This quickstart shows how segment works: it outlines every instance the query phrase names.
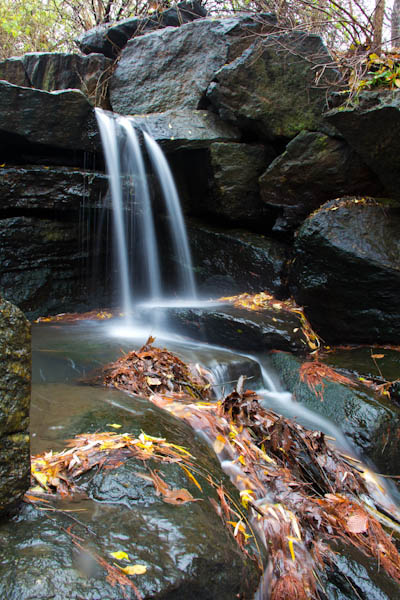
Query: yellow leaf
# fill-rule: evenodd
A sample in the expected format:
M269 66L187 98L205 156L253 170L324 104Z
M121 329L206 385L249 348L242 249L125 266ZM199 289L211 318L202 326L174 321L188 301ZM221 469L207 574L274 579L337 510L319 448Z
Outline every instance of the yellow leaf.
M213 445L214 452L217 454L219 454L222 450L224 447L226 442L225 438L221 435L218 435Z
M187 475L200 490L201 492L202 490L202 488L198 481L195 478L188 468L183 465L182 463L178 463L180 467L184 470Z
M396 87L400 88L400 79L396 78L395 80L394 78L394 83Z
M295 562L295 557L293 545L293 538L288 538L289 549L290 551L291 557L293 562Z
M118 429L122 427L122 425L114 423L110 424L108 424L106 425L115 429Z
M144 565L137 564L133 565L129 565L123 568L119 567L121 571L128 575L138 575L146 573L147 569L148 568Z
M129 560L129 557L127 553L123 551L118 551L114 552L111 552L110 555L111 556L116 559L119 560Z
M48 479L45 473L40 472L36 471L33 471L32 474L33 476L38 482L40 484L46 489L48 489L47 483L48 481Z
M0 167L5 167L6 163L2 163L4 164L0 164Z

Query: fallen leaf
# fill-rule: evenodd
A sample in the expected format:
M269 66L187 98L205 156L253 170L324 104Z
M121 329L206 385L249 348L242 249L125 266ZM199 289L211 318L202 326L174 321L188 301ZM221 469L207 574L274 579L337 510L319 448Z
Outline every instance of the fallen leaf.
M146 377L146 381L148 384L149 385L161 385L162 383L160 379L152 377Z
M122 425L114 423L110 424L110 423L106 425L115 429L118 429L122 427Z
M381 359L382 358L386 355L383 354L371 354L371 358L377 359Z
M118 551L114 552L111 552L110 555L111 556L116 559L119 560L129 560L129 557L127 553L123 551Z
M368 517L365 513L360 511L353 514L347 520L347 527L348 531L355 534L359 533L363 533L367 531L369 523L368 522Z
M180 505L189 502L199 501L201 499L196 499L192 496L188 490L184 489L180 489L178 490L168 490L163 496L164 502L175 505Z
M137 564L133 565L129 565L123 568L119 567L121 571L128 575L138 575L146 573L147 569L148 568L144 565Z

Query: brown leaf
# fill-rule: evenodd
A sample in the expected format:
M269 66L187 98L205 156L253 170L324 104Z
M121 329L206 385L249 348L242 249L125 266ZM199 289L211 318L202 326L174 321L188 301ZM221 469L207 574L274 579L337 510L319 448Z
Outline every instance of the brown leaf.
M194 502L202 499L196 499L191 495L189 491L183 488L178 490L168 490L168 492L163 495L164 502L175 505L180 505L189 502Z
M368 517L366 513L360 511L352 514L347 520L347 528L349 532L354 534L363 533L367 531L369 524Z

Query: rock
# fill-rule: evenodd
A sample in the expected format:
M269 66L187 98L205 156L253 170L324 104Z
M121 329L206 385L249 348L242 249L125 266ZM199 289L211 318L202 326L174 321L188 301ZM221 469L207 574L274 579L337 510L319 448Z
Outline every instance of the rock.
M91 553L95 553L109 564L142 564L148 571L132 580L144 599L193 598L230 600L237 595L252 598L259 576L254 565L240 550L233 537L214 509L209 498L217 498L216 492L205 479L196 473L202 488L201 492L176 463L162 463L151 460L148 465L175 489L186 488L198 501L177 506L165 503L147 479L148 470L141 460L129 459L115 469L102 469L79 478L80 492L75 498L63 498L58 505L62 510L84 508L79 514L80 525L74 522L73 533L84 538L83 549L76 548L66 530L71 524L68 513L56 512L49 517L35 507L26 505L15 520L0 524L0 595L8 600L27 600L33 596L41 600L73 598L121 600L125 595L130 598L137 597L133 590L114 585L107 579L107 571L93 560ZM76 410L80 390L86 411L68 420L60 419L63 437L80 433L110 430L109 423L117 423L131 435L140 435L141 431L184 447L195 457L196 467L224 485L239 503L238 494L222 471L212 450L190 427L142 399L135 399L117 391L74 386L65 396ZM130 561L119 561L109 555L116 551L125 551ZM59 397L56 386L50 386L46 396ZM42 395L46 393L47 386L42 386Z
M318 64L322 66L333 62L319 36L294 31L287 34L272 34L257 40L235 60L227 61L216 74L207 91L207 97L221 118L231 122L260 139L292 138L305 129L320 129L322 119L321 114L326 104L326 81L320 81L319 86L315 85L315 71L311 66ZM335 70L326 77L335 78Z
M350 440L359 452L373 461L380 472L392 474L397 471L400 452L400 442L396 433L400 425L400 409L387 399L374 393L371 389L360 384L353 387L323 379L323 389L317 385L317 391L321 391L324 401L310 388L306 382L301 381L299 372L302 362L299 358L286 353L278 352L270 355L271 364L276 370L281 380L282 385L293 394L295 401L336 424Z
M17 209L28 211L35 211L39 214L43 210L66 211L75 211L78 217L80 209L84 207L101 207L108 190L108 179L105 174L62 167L58 168L51 168L40 166L28 166L26 167L1 167L0 184L1 210L11 212Z
M259 180L262 199L268 207L279 209L280 214L274 226L274 231L285 232L295 229L312 212L326 201L345 195L358 194L379 195L382 191L382 187L370 170L363 163L356 153L342 140L330 137L320 132L301 131L287 146L286 150L271 163Z
M182 309L168 309L167 313L169 321L178 332L197 340L238 350L246 353L250 353L274 349L287 350L303 354L307 349L307 341L301 329L302 325L299 315L283 310L268 309L261 312L253 311L221 304L221 307Z
M288 258L288 248L282 243L259 234L252 233L245 230L231 229L223 229L205 225L200 221L193 219L187 219L187 226L196 278L200 292L214 295L229 295L246 292L252 293L267 290L280 297L285 294L286 286L286 262Z
M327 566L327 572L321 574L321 582L327 598L338 600L384 600L390 600L400 596L399 584L392 578L372 559L353 546L345 545L339 542L333 545L332 563Z
M400 210L389 202L349 197L327 203L307 219L298 231L291 273L291 286L296 302L306 307L306 314L312 325L327 343L398 343L400 332L400 306L398 296L400 281Z
M199 109L204 98L205 93L216 72L252 42L252 33L271 30L275 21L270 15L266 15L259 21L246 16L212 19L201 19L177 28L168 28L156 31L131 39L123 50L116 69L110 81L110 99L113 110L121 114L141 114L159 112L179 108Z
M20 57L13 57L0 62L0 79L16 85L40 89L50 92L56 90L79 89L85 94L92 103L98 106L108 107L107 92L107 80L111 74L112 62L101 54L93 54L86 56L69 53L36 52L26 54Z
M359 95L355 106L343 106L326 113L326 121L334 126L343 135L350 147L352 147L379 178L382 184L389 194L398 200L400 196L398 181L398 156L400 152L400 142L396 133L400 124L400 98L396 92L389 91L385 92L364 92Z
M157 113L142 115L135 115L132 120L138 127L146 130L162 147L164 151L168 152L186 149L190 150L209 147L213 142L234 141L240 139L240 133L233 127L222 121L215 115L205 110L180 109Z
M20 310L4 299L0 299L0 351L2 359L0 365L0 513L12 507L24 494L30 483L30 471L29 426L31 353L30 344L30 325Z
M78 225L79 213L71 216L64 213L62 220L43 218L39 216L16 216L0 219L0 288L5 297L19 305L27 314L29 318L69 311L82 311L100 304L112 287L104 273L102 264L105 260L106 244L99 241L96 252L99 263L93 272L93 264L89 259L89 252L92 248L89 227L80 233ZM95 272L96 274L96 291L90 292L90 285Z
M0 145L0 151L3 156L7 154L9 144L16 144L25 148L27 144L45 145L57 148L73 150L95 150L99 143L99 138L92 108L86 96L80 90L69 90L50 92L13 85L5 81L0 81L0 130L2 138Z
M130 18L111 24L101 25L85 32L78 38L75 41L81 51L85 54L89 54L95 52L101 53L107 57L111 58L115 58L131 37L138 36L153 30L164 28L168 26L177 27L184 23L190 22L201 17L207 16L206 10L200 3L195 0L190 0L187 2L180 2L175 6L161 12L159 11L143 17L136 17Z
M226 223L232 222L257 224L260 230L262 223L272 222L271 212L260 199L260 192L258 182L258 178L265 168L275 157L275 153L272 148L257 144L221 143L213 143L210 147L211 171L211 194L205 197L202 209L211 215L221 219Z

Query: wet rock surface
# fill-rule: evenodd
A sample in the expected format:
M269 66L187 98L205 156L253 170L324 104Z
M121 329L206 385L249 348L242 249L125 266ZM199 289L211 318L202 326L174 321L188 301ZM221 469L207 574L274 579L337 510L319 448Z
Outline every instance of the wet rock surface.
M7 299L13 301L24 310L29 318L35 318L42 315L59 313L64 311L85 310L88 304L99 302L102 295L102 279L99 275L95 299L90 297L90 277L89 244L88 232L85 232L81 240L79 230L74 219L65 218L61 220L42 218L38 215L33 217L29 216L17 216L0 219L0 288ZM98 254L100 262L104 256L104 247Z
M286 262L288 258L288 248L284 244L261 235L238 229L225 229L209 226L200 221L193 219L187 219L187 226L195 272L200 291L204 294L221 295L231 295L242 292L257 292L268 290L279 296L284 295L286 287Z
M16 144L23 147L29 144L44 145L67 150L96 150L98 142L98 135L92 108L86 96L80 90L68 90L51 92L18 86L12 84L5 81L0 81L0 130L2 138L0 145L0 151L3 155L8 149L8 144Z
M153 113L178 108L199 109L208 87L217 71L250 44L252 31L270 30L274 22L273 17L267 16L260 23L248 17L242 16L233 18L202 19L183 25L177 29L171 27L153 32L131 39L123 50L116 69L110 81L110 99L113 110L122 114Z
M178 109L164 112L144 115L134 115L133 122L138 126L146 130L161 146L167 152L185 149L190 150L209 147L213 142L237 140L241 137L238 130L222 121L215 115L205 110Z
M87 31L75 40L79 48L84 54L97 53L101 53L107 57L111 58L115 58L131 37L142 35L150 31L167 27L178 27L184 23L190 22L200 17L206 16L206 11L197 0L193 0L186 2L180 2L175 6L163 11L157 11L145 17L136 17L125 19L119 22L99 26Z
M108 179L106 175L91 171L79 170L65 167L53 168L40 166L10 167L1 168L0 189L0 210L10 213L16 210L36 211L38 213L49 210L54 211L79 211L82 206L101 206L107 194L108 188Z
M107 573L92 559L89 552L95 552L111 564L118 562L123 568L127 561L116 561L109 553L120 550L128 553L130 564L141 564L147 567L146 574L132 578L143 598L197 598L212 600L216 597L229 600L239 593L250 599L257 584L258 575L251 564L246 560L209 501L208 497L216 497L215 490L201 478L202 492L189 480L178 464L150 461L149 468L155 468L172 488L187 488L198 501L178 506L165 503L145 478L150 473L141 461L130 459L116 469L99 471L80 478L80 492L74 500L59 500L56 505L62 510L84 508L79 514L80 525L74 522L74 532L84 538L82 550L74 546L65 531L71 523L66 514L54 513L49 516L31 506L26 506L13 521L0 524L1 593L10 600L36 598L45 600L83 597L88 600L103 598L121 600L122 589L118 585L114 587L106 580ZM190 428L144 400L130 398L125 394L108 390L82 388L82 399L88 410L85 414L62 421L64 434L68 437L77 433L110 430L106 423L119 423L130 434L139 435L142 431L185 447L194 455L197 466L223 482L236 495L229 481L221 471L216 457L203 440L194 435ZM48 398L57 397L57 386L50 386ZM136 597L132 589L124 588L128 598ZM46 394L44 385L40 395ZM50 578L43 573L52 573Z
M13 84L48 91L74 89L79 89L87 96L92 103L98 106L108 107L106 81L111 74L112 61L101 54L92 54L88 56L83 56L78 54L49 52L34 52L25 54L20 57L13 57L0 62L0 79L5 80Z
M393 203L371 199L347 198L329 202L305 221L299 230L295 244L295 259L292 266L291 280L294 297L299 304L306 306L306 314L314 327L327 342L384 343L398 343L400 331L400 305L398 299L398 292L400 281L400 246L399 242L400 220L399 210Z
M400 410L394 403L363 385L348 386L323 378L323 388L317 385L317 392L321 392L322 398L304 381L300 379L300 368L303 362L298 358L287 353L277 352L270 355L271 363L278 373L284 387L292 393L296 402L329 419L339 427L361 453L372 460L380 472L392 474L397 472L400 453L400 443L397 433L400 426Z
M11 507L22 497L30 483L30 467L29 434L28 430L29 422L31 362L30 335L30 325L21 311L9 302L0 298L0 351L2 359L0 365L0 513Z
M398 199L400 196L398 184L398 157L400 150L400 142L396 133L400 123L400 99L397 93L391 91L383 92L364 92L360 94L356 105L334 109L326 114L326 120L336 128L343 136L349 145L354 149L370 168L379 178L386 191L393 197Z
M285 152L277 157L268 167L259 180L262 200L268 207L279 209L279 216L274 226L274 230L284 232L294 229L314 210L326 201L349 194L362 194L375 195L382 192L382 188L376 177L343 140L330 137L320 132L302 131L287 146Z
M292 32L288 34L269 35L263 40L258 39L238 57L227 64L221 65L207 91L207 97L220 116L247 131L251 131L257 139L292 138L304 129L319 130L321 123L321 116L326 100L325 89L313 85L315 76L309 63L323 65L332 61L320 37L299 32ZM332 70L328 77L334 78L335 74Z
M226 305L221 305L221 308L199 309L169 309L167 313L177 331L187 335L194 339L247 352L264 351L274 349L289 350L303 354L307 348L307 341L301 330L300 316L283 310L279 311L265 309L261 312L247 310Z
M210 146L211 180L211 192L205 199L203 208L208 214L224 220L224 222L250 223L257 224L260 229L263 222L268 229L268 223L271 219L271 212L261 200L258 182L258 178L268 164L272 161L276 154L272 147L257 144L219 143L214 143Z

